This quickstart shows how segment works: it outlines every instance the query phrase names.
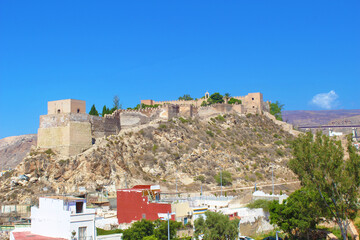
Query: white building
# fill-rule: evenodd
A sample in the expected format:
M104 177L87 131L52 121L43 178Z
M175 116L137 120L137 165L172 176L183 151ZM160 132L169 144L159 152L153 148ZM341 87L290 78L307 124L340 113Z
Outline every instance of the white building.
M86 200L82 198L63 196L52 196L50 197L43 197L39 198L39 207L31 207L31 233L43 236L58 238L82 240L96 240L95 215L95 210L91 209L86 209Z

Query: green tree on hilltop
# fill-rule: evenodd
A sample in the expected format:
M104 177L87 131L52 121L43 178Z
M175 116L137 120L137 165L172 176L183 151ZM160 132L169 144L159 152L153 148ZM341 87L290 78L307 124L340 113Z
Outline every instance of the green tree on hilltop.
M224 102L223 96L219 93L217 92L215 93L214 93L211 95L210 96L207 100L207 101L209 104L222 103Z
M89 113L89 115L99 116L99 114L97 110L96 109L95 104L93 104Z
M104 105L102 111L102 117L104 117L106 113L107 114L111 114L111 112L109 108L107 107L105 106L107 105Z
M184 94L181 98L181 96L177 99L180 100L185 100L186 101L193 100L193 98L188 94Z
M276 119L282 121L282 111L284 107L284 104L280 104L277 100L275 103L270 103L270 114L274 115Z
M310 132L300 135L292 144L294 158L289 161L289 166L292 171L297 174L302 185L311 191L317 194L317 204L323 208L324 217L329 220L334 220L340 228L343 239L347 239L347 231L349 220L354 218L358 210L359 203L360 171L360 157L352 143L350 135L348 138L347 145L347 151L349 155L348 159L344 159L344 150L340 142L319 132L315 136Z

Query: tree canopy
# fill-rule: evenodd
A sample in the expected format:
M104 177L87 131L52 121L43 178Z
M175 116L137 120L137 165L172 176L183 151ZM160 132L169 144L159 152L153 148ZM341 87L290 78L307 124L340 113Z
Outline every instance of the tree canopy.
M126 229L123 233L123 240L141 240L145 239L152 240L168 240L168 222L166 221L157 220L153 222L149 220L143 219L134 223L130 228ZM170 238L173 239L176 237L177 230L183 225L179 222L170 220Z
M215 175L214 177L216 182L220 185L221 185L221 181L223 186L231 185L232 183L232 176L230 172L226 171L222 171L220 176L220 172Z
M184 94L184 95L179 97L178 100L185 100L186 101L193 100L193 98L188 94Z
M282 121L282 111L284 107L284 104L280 104L277 100L275 103L270 103L270 114L274 115L276 119Z
M318 197L318 205L324 209L323 213L324 217L330 220L335 220L341 231L344 240L346 239L347 233L348 220L354 218L358 208L358 204L360 180L360 157L352 143L351 138L348 138L347 145L348 159L344 159L344 150L340 141L334 139L319 132L314 136L310 131L297 137L292 144L293 156L289 163L289 167L294 173L298 175L302 185L312 192L316 193Z
M230 98L230 101L229 99L228 104L242 104L242 101L234 98Z
M270 220L271 224L275 224L286 233L290 236L291 239L306 239L311 229L315 229L321 218L324 214L322 211L321 202L318 195L310 190L305 188L301 188L303 189L298 190L293 193L281 204L277 201L272 201L269 207L270 213Z
M89 113L89 115L99 116L99 114L97 110L96 109L95 104L93 104Z
M238 227L239 221L238 219L230 220L228 216L218 212L212 212L208 211L205 212L206 220L201 217L195 220L194 224L195 226L195 231L194 235L196 239L199 239L199 236L203 234L203 240L234 240L237 236L239 231Z

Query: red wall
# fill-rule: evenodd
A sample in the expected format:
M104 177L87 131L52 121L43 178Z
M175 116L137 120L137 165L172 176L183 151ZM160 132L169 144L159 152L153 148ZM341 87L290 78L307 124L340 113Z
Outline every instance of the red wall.
M154 220L159 219L158 213L167 213L167 212L171 213L171 204L159 203L149 203L147 196L143 197L141 190L139 192L128 190L121 191L117 191L117 215L119 224L122 223L129 223L133 221L142 220L142 214L146 214L146 219L150 220ZM174 219L173 215L171 219Z

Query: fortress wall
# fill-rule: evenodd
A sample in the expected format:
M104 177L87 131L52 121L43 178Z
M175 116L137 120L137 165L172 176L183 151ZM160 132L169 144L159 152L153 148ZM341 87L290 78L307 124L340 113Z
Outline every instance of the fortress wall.
M139 125L145 124L150 122L150 118L146 115L140 112L121 112L120 115L121 128L127 128Z
M120 117L118 113L118 116L108 117L103 117L88 115L90 123L91 123L91 130L93 138L97 138L105 136L114 135L118 134L120 131ZM108 116L112 116L110 115L105 115Z
M184 117L187 118L191 118L193 115L193 111L194 107L191 105L183 105L179 107L179 115Z
M75 154L80 153L91 146L91 126L89 122L68 122L66 125L58 127L38 128L38 147L46 149L50 148L61 155L69 156Z

